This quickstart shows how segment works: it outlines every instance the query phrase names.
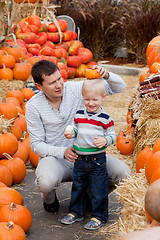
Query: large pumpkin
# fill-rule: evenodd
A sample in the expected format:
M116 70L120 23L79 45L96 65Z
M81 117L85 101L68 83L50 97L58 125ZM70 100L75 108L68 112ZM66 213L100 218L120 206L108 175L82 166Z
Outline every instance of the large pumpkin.
M91 51L89 49L85 48L81 47L83 48L79 48L77 52L77 55L81 57L82 61L82 63L86 63L92 59L93 55Z
M85 72L87 68L87 67L85 64L81 64L76 70L76 77L85 77Z
M137 157L136 160L136 169L137 173L140 173L140 169L144 169L145 167L145 165L148 160L152 154L152 149L151 147L147 147L145 148L141 151L140 152Z
M145 175L148 182L150 183L151 178L154 171L159 167L160 167L160 151L156 151L158 152L153 153L150 157L146 163L145 168Z
M153 38L149 43L147 47L146 53L147 63L149 67L155 62L160 62L160 36L156 36L158 37Z
M82 63L82 60L80 56L68 56L67 59L67 66L71 67L75 67L75 68L79 67Z
M76 40L72 42L68 50L68 54L72 56L72 55L76 55L77 53L79 48L82 47L83 47L83 43L81 42L82 41Z
M28 232L32 224L32 216L30 212L26 207L19 204L16 204L12 203L1 207L0 210L0 222L4 222L13 221L15 225L16 224L19 225L26 233Z

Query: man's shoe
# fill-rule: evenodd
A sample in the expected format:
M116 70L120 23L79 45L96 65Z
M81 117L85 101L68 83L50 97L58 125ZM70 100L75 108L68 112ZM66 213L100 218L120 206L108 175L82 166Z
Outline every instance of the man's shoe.
M53 203L52 204L48 204L44 202L43 203L44 209L48 212L55 212L59 210L59 202L56 195L55 194L55 199Z

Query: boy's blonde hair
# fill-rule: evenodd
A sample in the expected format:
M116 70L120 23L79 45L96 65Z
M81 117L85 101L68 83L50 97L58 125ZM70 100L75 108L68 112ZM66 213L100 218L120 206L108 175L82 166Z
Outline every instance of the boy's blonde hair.
M106 87L104 81L105 80L99 79L94 79L90 80L86 80L83 82L82 89L82 95L84 96L85 93L91 91L97 94L99 94L103 96L106 92Z

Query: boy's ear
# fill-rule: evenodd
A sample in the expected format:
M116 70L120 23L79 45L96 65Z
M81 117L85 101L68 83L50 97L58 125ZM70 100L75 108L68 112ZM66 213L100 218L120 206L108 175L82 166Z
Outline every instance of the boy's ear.
M106 92L103 96L103 101L107 95Z

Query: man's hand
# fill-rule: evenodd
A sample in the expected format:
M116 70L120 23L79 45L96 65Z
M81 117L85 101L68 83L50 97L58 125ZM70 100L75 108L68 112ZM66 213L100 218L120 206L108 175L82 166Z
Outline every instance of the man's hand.
M107 144L107 139L103 137L94 137L95 141L93 141L93 143L96 147L101 148Z
M68 161L75 162L75 161L78 157L78 155L74 152L74 148L72 147L68 148L67 148L64 153L64 156Z
M108 79L109 77L109 72L104 68L98 65L95 65L91 68L93 69L97 69L97 72L99 72L101 76L102 77Z

